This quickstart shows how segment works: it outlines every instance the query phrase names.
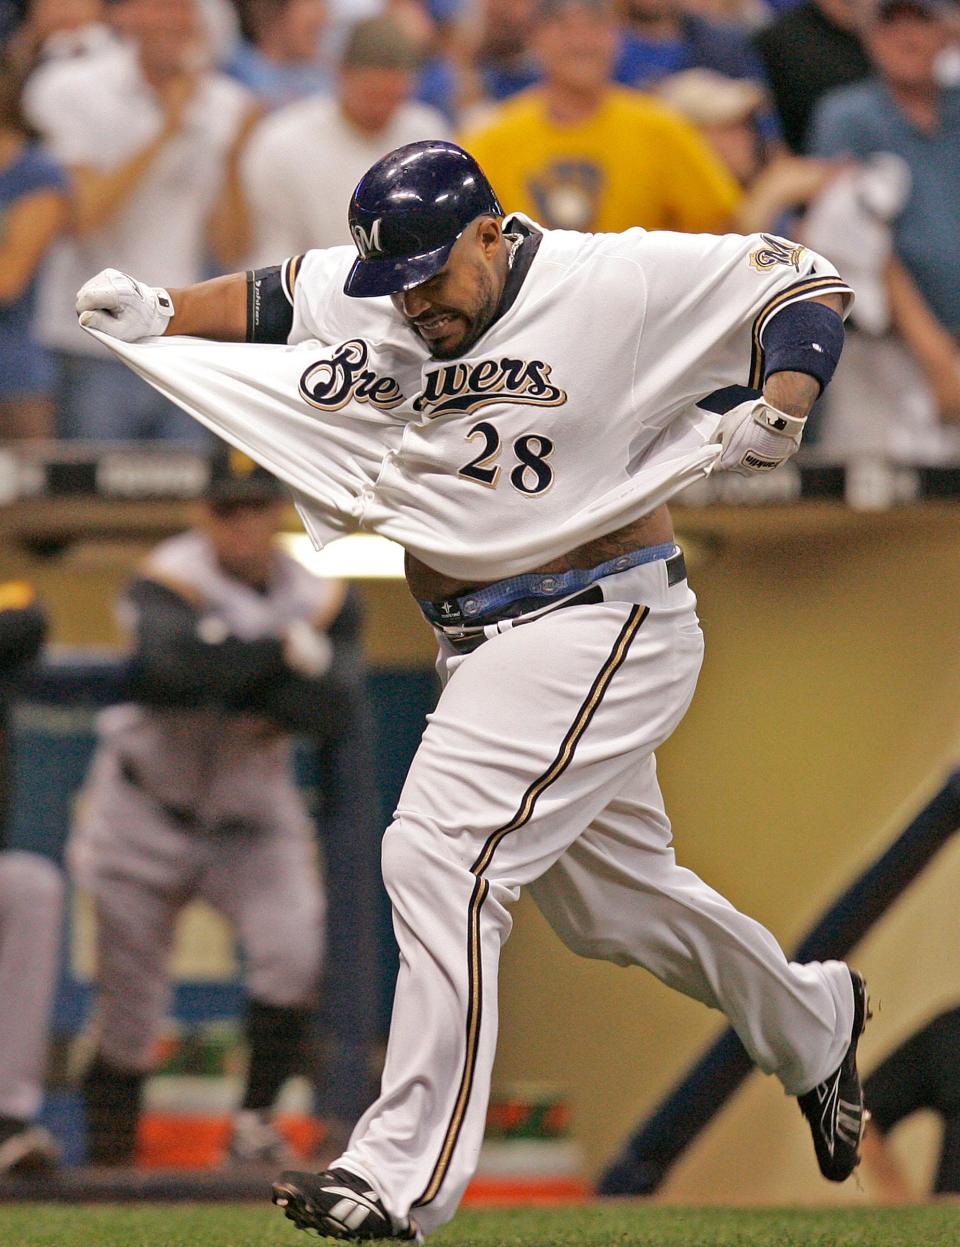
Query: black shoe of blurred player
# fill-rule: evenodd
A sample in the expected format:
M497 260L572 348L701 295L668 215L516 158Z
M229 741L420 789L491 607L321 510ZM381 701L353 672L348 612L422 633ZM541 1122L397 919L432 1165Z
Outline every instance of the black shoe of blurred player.
M55 1168L60 1158L60 1149L55 1140L45 1128L15 1119L0 1117L0 1174L35 1175L46 1173Z
M840 1066L829 1078L798 1098L800 1109L810 1125L817 1159L821 1172L828 1180L841 1182L850 1176L860 1160L859 1147L866 1119L862 1088L856 1062L858 1041L870 1015L865 983L859 973L850 969L854 998L854 1014L850 1043Z
M314 1230L322 1237L348 1241L395 1240L422 1243L423 1238L415 1222L409 1220L405 1226L395 1229L390 1217L378 1196L366 1180L343 1169L336 1168L316 1174L296 1171L285 1171L272 1186L272 1200L299 1229Z

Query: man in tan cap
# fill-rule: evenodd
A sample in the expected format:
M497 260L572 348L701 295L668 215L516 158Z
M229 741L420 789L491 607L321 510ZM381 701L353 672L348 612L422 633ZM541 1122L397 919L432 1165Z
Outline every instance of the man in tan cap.
M257 129L245 153L242 169L243 186L249 203L253 238L250 265L254 267L313 248L352 243L347 227L347 208L351 193L367 167L391 149L413 141L447 137L448 125L439 112L411 100L415 75L422 53L410 33L393 18L385 15L356 23L347 39L333 97L316 95L278 110Z

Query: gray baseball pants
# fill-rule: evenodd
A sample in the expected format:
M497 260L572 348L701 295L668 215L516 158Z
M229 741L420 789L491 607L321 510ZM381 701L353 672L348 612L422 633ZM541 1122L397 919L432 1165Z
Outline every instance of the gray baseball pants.
M72 877L94 897L97 916L97 1001L91 1029L99 1052L112 1064L132 1072L149 1069L153 1044L170 1000L168 965L177 917L188 900L201 897L228 918L244 951L247 987L259 1002L280 1006L310 1006L315 1000L322 965L325 907L314 837L299 795L292 784L277 790L271 826L219 832L186 830L172 822L151 798L124 782L113 754L103 751L97 756L86 790L86 806L72 834L68 852Z
M11 851L0 853L0 1055L0 1115L27 1121L34 1119L41 1106L46 1065L49 1017L59 964L64 891L62 874L50 860L29 852Z

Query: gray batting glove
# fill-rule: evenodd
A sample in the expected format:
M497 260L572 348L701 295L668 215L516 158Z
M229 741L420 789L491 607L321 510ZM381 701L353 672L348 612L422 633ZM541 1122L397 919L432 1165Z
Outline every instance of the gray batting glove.
M724 447L713 469L728 471L739 475L748 476L771 471L795 454L799 447L806 420L802 417L789 416L760 397L740 404L723 415L715 439Z
M94 329L128 342L163 334L174 311L172 300L165 289L148 286L113 268L107 268L85 283L76 295L76 309L81 327Z

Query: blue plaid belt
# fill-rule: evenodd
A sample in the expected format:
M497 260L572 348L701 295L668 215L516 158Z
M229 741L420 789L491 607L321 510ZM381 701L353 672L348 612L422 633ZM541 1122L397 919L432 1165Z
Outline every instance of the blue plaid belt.
M451 597L440 602L418 601L428 621L436 627L445 630L479 629L505 619L513 619L549 605L552 600L568 598L604 578L646 563L667 559L669 584L674 584L685 578L683 555L675 544L667 543L638 549L616 557L589 569L577 569L556 573L527 573L495 582L460 596ZM566 601L562 605L574 605L575 601Z

